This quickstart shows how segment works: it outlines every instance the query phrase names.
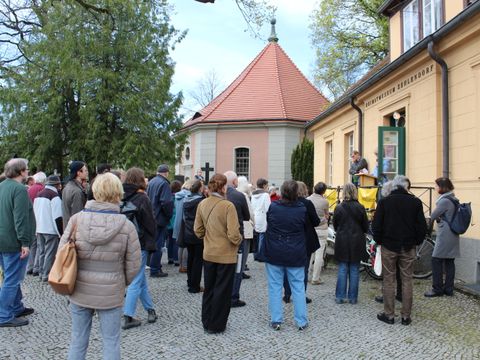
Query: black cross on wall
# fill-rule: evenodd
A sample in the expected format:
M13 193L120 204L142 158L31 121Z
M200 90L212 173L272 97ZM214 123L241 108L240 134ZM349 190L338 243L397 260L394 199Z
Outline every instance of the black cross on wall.
M210 166L209 162L206 162L204 167L201 167L201 170L205 172L205 184L208 184L209 180L210 172L213 172L214 170L214 168Z

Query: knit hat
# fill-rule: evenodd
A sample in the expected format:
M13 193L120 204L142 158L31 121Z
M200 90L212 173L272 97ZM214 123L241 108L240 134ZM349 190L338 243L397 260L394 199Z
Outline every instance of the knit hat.
M160 165L157 169L157 173L164 173L169 172L169 166L165 164Z
M50 175L47 180L46 185L56 185L61 184L61 181L59 176L55 175Z
M70 173L70 177L71 179L75 179L78 171L80 171L85 165L85 163L81 161L72 161L69 166Z

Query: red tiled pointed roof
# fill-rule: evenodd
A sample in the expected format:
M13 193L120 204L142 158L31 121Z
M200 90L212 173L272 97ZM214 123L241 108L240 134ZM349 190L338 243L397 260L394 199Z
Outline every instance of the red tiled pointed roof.
M200 123L245 122L250 122L254 120L271 121L286 120L302 122L310 121L328 106L329 102L306 78L300 71L280 46L275 42L270 42L237 78L219 95L209 104L193 116L190 120L186 122L184 129Z

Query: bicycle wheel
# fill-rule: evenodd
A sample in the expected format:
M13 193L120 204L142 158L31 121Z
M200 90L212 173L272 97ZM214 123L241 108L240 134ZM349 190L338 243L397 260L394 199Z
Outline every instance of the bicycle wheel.
M429 277L432 273L432 255L435 243L429 238L425 238L425 240L417 247L416 252L416 258L414 262L413 269L413 277L419 279L424 279Z
M375 244L371 235L367 235L366 242L366 259L360 263L363 265L363 268L370 277L376 280L382 280L382 276L380 274L380 276L376 274L373 267L375 259L377 245Z

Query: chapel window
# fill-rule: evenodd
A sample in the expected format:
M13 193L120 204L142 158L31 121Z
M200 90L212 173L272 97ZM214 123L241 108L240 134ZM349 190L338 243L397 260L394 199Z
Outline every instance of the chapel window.
M247 148L241 147L243 148L236 148L235 151L235 172L236 172L238 176L243 176L247 177L247 180L249 178L250 158L250 152L248 148Z

